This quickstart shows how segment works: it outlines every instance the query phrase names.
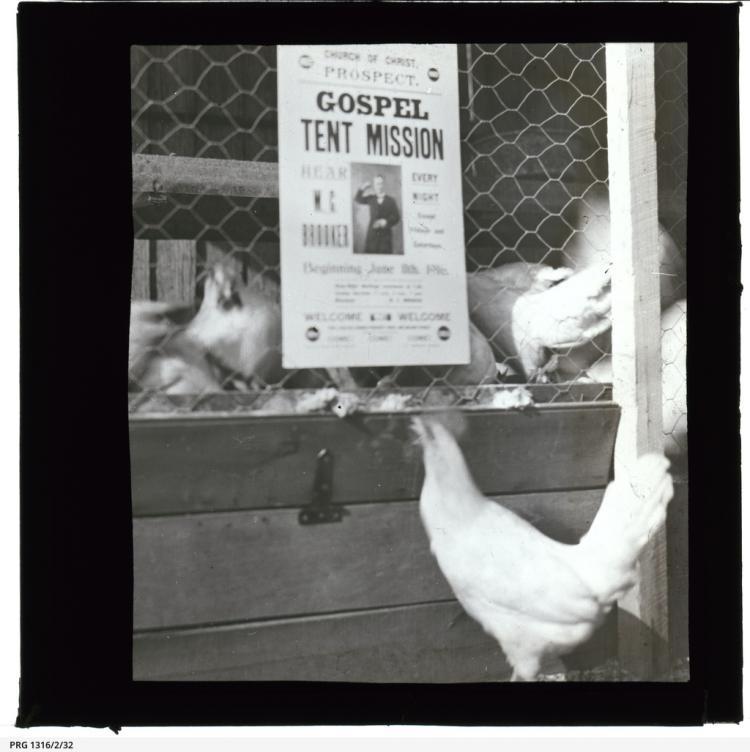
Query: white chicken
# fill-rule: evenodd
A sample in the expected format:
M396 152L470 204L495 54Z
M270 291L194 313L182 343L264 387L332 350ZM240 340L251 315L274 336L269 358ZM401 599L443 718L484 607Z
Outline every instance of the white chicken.
M324 387L334 383L343 388L356 388L356 383L347 369L307 369L291 372L281 367L281 319L279 285L265 275L249 272L249 281L244 281L240 266L228 259L213 265L206 276L201 307L190 320L193 309L184 305L154 301L133 301L131 305L129 376L131 386L136 389L174 394L198 394L232 389L247 390L248 385L282 384L287 388L307 389ZM179 314L181 327L172 319Z
M221 391L221 387L214 370L206 358L205 350L197 343L180 323L189 309L183 305L154 301L137 301L131 301L131 312L129 342L129 388L141 391L158 391L171 394L194 394Z
M128 368L131 378L135 380L139 378L147 364L148 359L153 356L153 351L155 347L175 326L168 315L174 307L171 303L143 300L135 300L131 302L130 315L129 344L129 357Z
M248 383L260 387L271 384L296 389L320 388L333 384L343 389L355 389L358 385L347 368L286 370L282 368L282 325L279 284L266 275L246 270L248 280L244 281L240 266L227 259L211 267L206 277L202 305L187 330L191 336L209 355L210 359L221 367L225 377L238 387Z
M469 302L472 319L479 329L489 340L500 360L531 380L547 380L546 372L555 366L550 363L551 350L582 345L610 328L611 295L609 263L594 264L578 273L566 268L553 268L546 265L516 262L470 275L468 282Z
M538 675L543 657L564 655L589 638L616 601L634 585L636 561L651 534L663 524L673 490L668 461L661 455L645 455L638 460L633 478L620 478L609 484L592 527L576 546L553 541L511 511L483 496L475 485L457 441L441 419L423 417L414 419L412 425L423 448L425 477L420 499L420 513L437 563L466 612L499 642L513 670L512 680L534 680Z
M247 283L243 281L240 271L236 266L219 262L212 267L206 275L202 302L197 314L187 327L187 334L197 343L227 372L228 376L264 384L278 382L283 374L281 366L281 317L278 284L261 275L252 275Z

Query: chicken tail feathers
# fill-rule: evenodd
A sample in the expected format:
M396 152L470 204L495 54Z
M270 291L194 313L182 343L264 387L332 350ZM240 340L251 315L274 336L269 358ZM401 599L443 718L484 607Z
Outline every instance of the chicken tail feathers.
M592 583L599 594L604 600L616 599L634 583L635 567L638 557L650 538L665 521L667 506L673 495L673 484L669 471L669 462L663 455L647 454L639 458L631 474L613 481L607 488L600 508L590 529L580 542L580 550L588 561L585 574L587 579L598 580Z

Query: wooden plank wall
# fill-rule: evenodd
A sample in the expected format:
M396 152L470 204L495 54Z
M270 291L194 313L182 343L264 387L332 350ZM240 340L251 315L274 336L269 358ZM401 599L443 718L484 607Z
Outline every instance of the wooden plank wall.
M150 300L150 241L141 239L134 240L131 300Z
M259 681L428 682L450 683L508 680L510 670L500 650L475 622L464 615L455 600L344 613L153 633L137 633L134 638L134 678L138 680ZM614 654L616 633L611 620L597 631L588 643L563 661L548 662L542 669L548 673L594 666L605 656Z
M350 505L342 523L305 526L298 524L298 509L278 509L135 519L134 524L134 572L138 584L134 620L135 629L149 629L365 609L453 599L452 593L435 563L418 513L418 501ZM500 503L532 521L544 520L544 527L553 537L576 541L584 534L599 505L602 491L500 496Z
M156 240L155 244L156 250L156 299L171 302L189 304L193 302L195 294L196 264L196 241L184 240Z
M360 503L417 498L423 475L418 448L409 443L408 415L396 414L374 414L342 420L334 416L223 417L131 419L131 480L135 515L151 515L294 506L309 498L318 452L324 447L333 454L335 469L332 500L344 503ZM611 403L583 405L572 404L543 406L531 412L473 410L467 413L468 429L462 443L469 467L481 489L489 495L542 492L582 488L602 488L608 483L618 410Z
M134 678L139 679L313 679L337 681L467 681L509 679L510 671L496 643L462 613L433 558L417 511L422 462L406 437L407 415L374 415L354 424L333 416L258 418L134 420L131 424L134 521ZM612 404L545 406L530 415L486 410L467 413L468 428L462 443L480 488L557 540L575 543L591 524L609 476L618 412ZM333 499L348 511L339 524L300 526L297 512L310 501L317 451L334 446ZM575 667L596 666L614 651L615 622L611 618L594 638L569 659ZM544 670L563 671L559 661Z

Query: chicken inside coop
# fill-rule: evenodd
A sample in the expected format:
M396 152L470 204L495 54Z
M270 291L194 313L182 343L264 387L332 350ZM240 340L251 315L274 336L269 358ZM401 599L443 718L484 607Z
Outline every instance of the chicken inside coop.
M442 390L446 401L466 399L467 389L508 384L594 384L611 382L612 329L610 216L608 178L606 79L604 45L467 45L459 50L460 162L468 301L468 362L460 364L283 369L280 264L280 203L265 190L243 194L162 195L157 203L141 202L135 212L141 238L206 237L192 245L214 244L211 253L189 262L174 258L174 276L182 275L181 266L192 262L197 284L181 298L200 302L190 317L177 305L137 299L133 304L129 389L147 394L196 395L246 392L252 395L332 388L377 396L419 389L424 400ZM151 98L161 95L160 77L208 66L218 76L225 67L236 77L243 66L253 71L252 98L264 115L252 125L252 137L228 140L217 120L193 126L188 112L172 113L183 125L165 135L157 108L134 109L134 145L139 154L191 155L228 168L227 181L238 165L254 164L265 177L278 158L277 50L242 46L198 51L174 49L164 61L148 63L150 50L138 47L133 61L148 70L135 86L133 96ZM668 98L663 77L656 76L659 189L659 269L664 332L664 423L671 454L684 453L686 426L685 383L685 325L673 311L685 311L683 128L679 121L683 101ZM309 178L340 177L355 165L302 170ZM171 273L151 242L151 260L145 276ZM665 46L657 53L656 68L685 60ZM380 166L397 200L397 168ZM329 195L318 192L314 211L335 206ZM228 78L221 87L247 87L251 79ZM394 243L409 222L404 201ZM215 93L201 84L202 95L210 99Z
M512 262L470 273L467 280L470 318L470 361L467 365L285 370L281 364L281 317L279 281L273 276L254 270L229 254L206 271L199 308L154 301L133 301L131 315L129 378L130 390L180 395L261 390L266 388L394 391L404 387L469 386L532 382L563 382L611 383L611 259L608 249L609 224L607 199L600 193L576 205L577 226L564 250L565 265L555 267L541 263ZM685 300L674 300L684 286L684 261L668 233L660 228L662 302L671 304L664 309L664 426L670 428L668 448L672 457L684 452L686 431Z
M473 480L455 434L459 434L464 424L459 413L418 417L412 424L423 450L425 477L420 498L420 514L430 541L430 548L461 606L499 643L513 669L513 680L535 681L545 657L565 655L589 638L615 604L635 583L638 557L655 531L665 522L667 506L674 492L667 459L653 453L640 457L630 476L610 482L592 525L577 545L562 544L548 537L510 510L482 495Z
M194 394L252 390L277 385L292 389L325 387L338 380L347 387L346 374L316 370L286 371L281 364L281 317L278 282L270 276L255 272L229 258L210 267L205 276L202 301L196 311L183 305L134 300L131 306L130 345L130 385L133 390L161 392L168 394ZM175 315L179 311L180 321Z
M380 387L426 385L436 380L459 386L498 383L510 365L522 377L543 379L549 360L548 349L556 345L585 343L609 326L608 267L576 274L567 269L525 264L510 264L472 276L469 283L473 313L470 328L470 363L464 366L384 368L377 371L370 369L332 369L326 374L286 374L281 366L281 317L278 282L256 273L246 282L235 266L219 263L206 274L202 304L185 326L176 321L177 312L184 317L186 306L150 301L134 301L132 308L130 346L131 381L145 389L162 390L168 393L189 393L191 385L195 391L240 388L282 383L288 388L319 385L330 380L343 388L371 385L374 373Z

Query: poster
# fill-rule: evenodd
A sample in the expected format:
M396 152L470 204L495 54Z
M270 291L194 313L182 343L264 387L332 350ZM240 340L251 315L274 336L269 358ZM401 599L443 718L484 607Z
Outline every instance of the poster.
M469 326L465 268L460 152L457 53L455 45L409 45L278 46L278 105L283 364L287 368L404 365L468 364L469 360Z

